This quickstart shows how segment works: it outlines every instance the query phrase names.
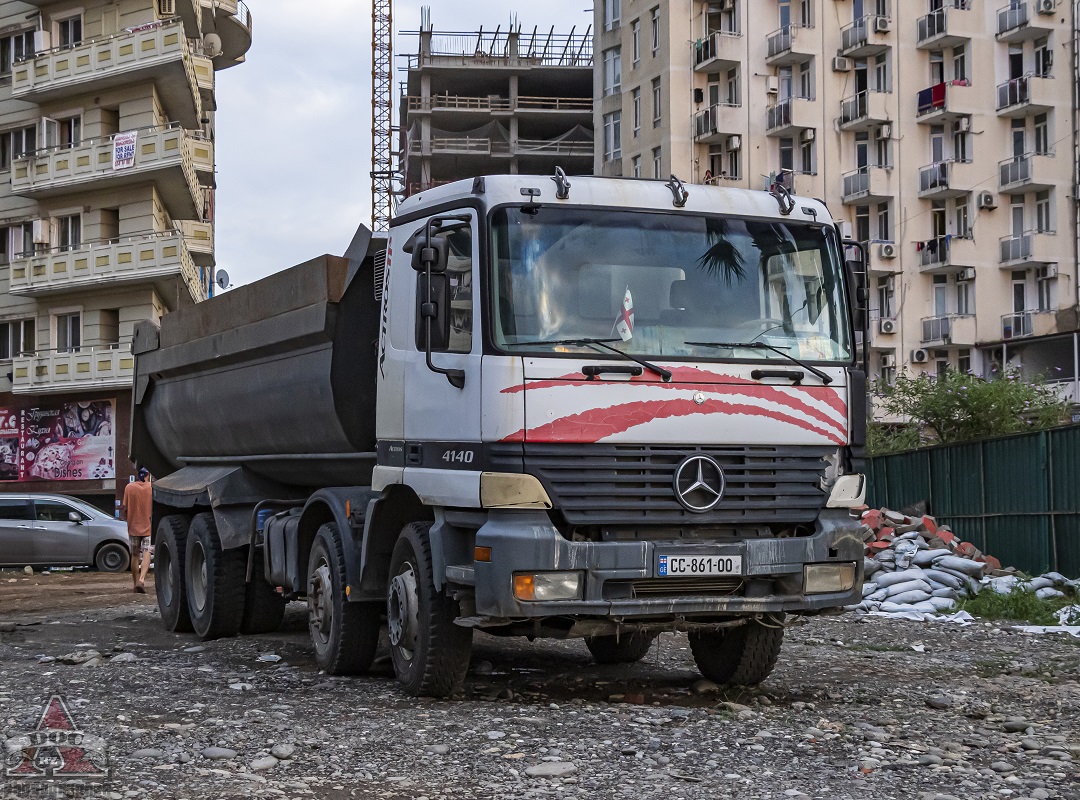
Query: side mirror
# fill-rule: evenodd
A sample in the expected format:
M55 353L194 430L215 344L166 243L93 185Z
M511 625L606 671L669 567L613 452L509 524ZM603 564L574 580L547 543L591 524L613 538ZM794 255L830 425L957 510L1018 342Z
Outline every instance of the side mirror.
M83 520L83 516L77 512L73 511L68 512L68 520L73 523L77 524L81 524Z
M421 273L417 275L417 287L416 342L418 350L445 351L449 348L451 325L451 290L449 277L444 273L433 273L430 278L430 293L428 292L429 284L425 274ZM426 338L426 320L431 318L431 331L430 350Z
M430 267L431 273L436 274L445 272L448 261L449 251L448 237L439 233L431 237L430 247L424 246L422 238L417 242L412 251L411 263L414 270L423 273Z
M863 244L848 240L843 242L845 257L845 266L849 285L851 289L852 314L853 322L856 331L865 332L868 326L868 313L869 297L868 278L866 268L866 252Z

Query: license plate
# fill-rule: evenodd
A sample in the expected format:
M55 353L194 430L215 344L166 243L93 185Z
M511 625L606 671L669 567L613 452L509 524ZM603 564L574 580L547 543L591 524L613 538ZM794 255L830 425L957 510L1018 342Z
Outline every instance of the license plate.
M717 556L695 555L676 556L672 555L659 555L657 573L661 577L694 576L742 575L742 556Z

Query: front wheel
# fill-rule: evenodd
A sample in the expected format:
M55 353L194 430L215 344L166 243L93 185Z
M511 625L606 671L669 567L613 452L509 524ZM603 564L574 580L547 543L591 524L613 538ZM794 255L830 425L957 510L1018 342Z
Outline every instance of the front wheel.
M749 621L742 626L711 631L691 632L688 637L692 653L702 675L716 684L750 686L758 684L767 678L775 666L780 652L785 628L779 625L766 626L754 621Z
M130 553L129 548L119 543L111 542L100 547L96 553L94 561L96 569L102 572L119 573L127 570L130 563Z
M615 664L634 663L642 659L648 652L657 634L641 632L619 635L603 635L586 638L585 643L597 664Z
M434 584L429 533L431 523L410 523L403 529L393 551L387 597L387 616L392 662L397 679L408 693L414 696L446 697L461 689L468 667L471 652L472 630L454 624L458 609L456 601L436 589Z

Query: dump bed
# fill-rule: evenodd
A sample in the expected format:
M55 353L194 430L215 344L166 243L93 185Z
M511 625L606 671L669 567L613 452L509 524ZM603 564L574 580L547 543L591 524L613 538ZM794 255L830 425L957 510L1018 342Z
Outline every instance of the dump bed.
M149 320L138 325L133 344L136 362L132 441L132 457L160 478L185 466L243 466L277 483L294 486L361 485L368 482L374 461L376 376L379 311L374 292L373 245L363 260L322 256L210 300L166 315L159 326Z

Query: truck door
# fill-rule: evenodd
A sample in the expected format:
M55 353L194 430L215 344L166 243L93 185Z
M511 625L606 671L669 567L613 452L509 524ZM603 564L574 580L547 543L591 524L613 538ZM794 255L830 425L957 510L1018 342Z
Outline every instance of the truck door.
M404 354L404 452L405 480L427 503L471 506L478 505L482 406L481 397L482 338L480 334L479 253L478 225L475 211L463 210L438 215L468 217L469 224L450 233L445 279L449 282L450 335L446 345L432 348L431 363L437 368L462 371L464 383L460 388L452 384L447 375L430 369L427 362L420 306L426 285L424 272L416 272L410 283L409 293L411 310L410 334ZM422 231L427 219L415 224L414 230Z

